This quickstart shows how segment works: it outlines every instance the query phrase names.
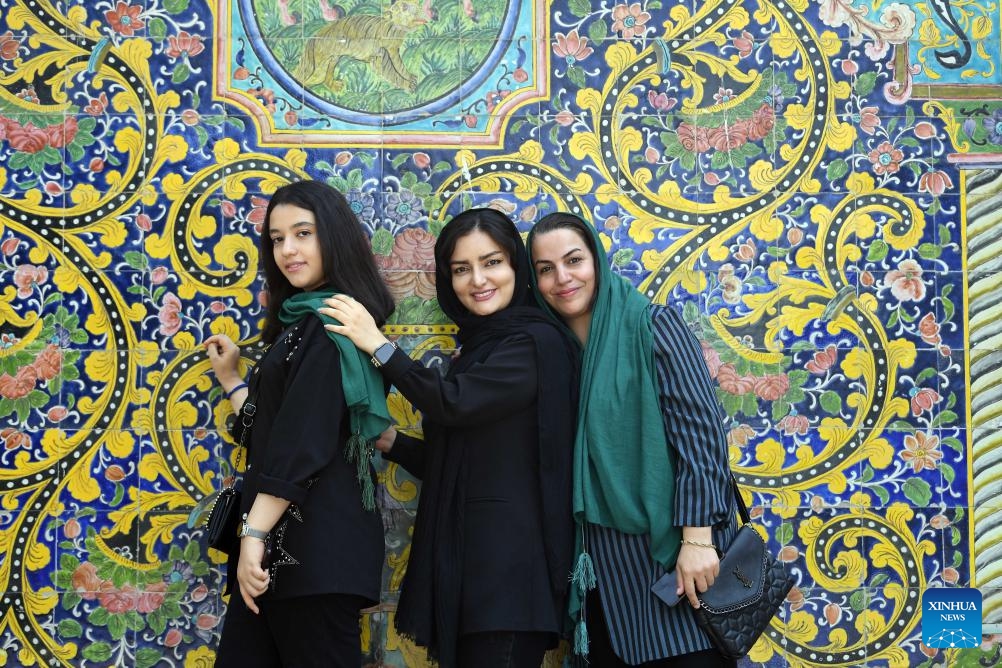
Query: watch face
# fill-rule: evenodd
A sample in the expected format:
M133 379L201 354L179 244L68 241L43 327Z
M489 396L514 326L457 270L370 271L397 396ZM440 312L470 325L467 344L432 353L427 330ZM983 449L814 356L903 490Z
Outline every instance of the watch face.
M382 345L375 351L374 355L377 361L381 364L387 363L392 356L394 349L392 345L388 343Z

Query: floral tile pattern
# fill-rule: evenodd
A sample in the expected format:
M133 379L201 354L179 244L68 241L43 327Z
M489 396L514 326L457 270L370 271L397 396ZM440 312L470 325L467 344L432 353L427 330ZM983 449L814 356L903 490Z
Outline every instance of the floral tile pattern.
M798 580L786 606L742 665L991 665L1000 651L989 637L979 650L936 650L921 645L917 601L925 587L979 584L991 610L1002 610L1002 584L983 563L997 546L999 422L997 304L1001 288L1002 82L999 3L856 0L675 1L281 0L6 0L0 22L0 476L0 588L9 622L0 633L0 664L210 666L225 612L223 563L206 547L193 510L237 465L220 390L212 384L200 343L218 331L242 342L247 369L260 356L256 327L266 298L257 267L264 210L273 189L292 179L319 178L344 192L370 237L373 254L398 306L385 331L423 364L444 369L455 349L454 330L435 300L433 246L448 218L471 206L496 207L526 232L546 212L573 211L594 222L608 248L608 262L651 300L678 308L701 342L721 407L735 476L753 506L753 520ZM366 666L426 666L424 652L396 635L392 623L421 485L396 465L379 462L380 494L387 544L383 599L360 620ZM420 433L420 415L395 391L389 409L401 427ZM546 666L560 665L563 648L548 655Z

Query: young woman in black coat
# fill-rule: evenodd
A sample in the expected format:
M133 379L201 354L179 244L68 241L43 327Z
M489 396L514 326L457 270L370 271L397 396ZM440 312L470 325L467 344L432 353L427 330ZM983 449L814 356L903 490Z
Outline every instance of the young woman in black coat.
M204 343L217 378L237 414L235 439L240 440L244 403L250 398L256 407L249 435L244 435L249 457L242 483L243 526L238 550L230 555L227 584L232 588L216 662L216 667L277 667L358 668L362 661L358 611L379 601L385 542L381 517L370 502L374 474L367 458L372 449L354 450L356 433L374 439L389 423L382 378L372 372L368 359L344 338L334 346L314 308L322 297L338 293L351 294L382 322L393 309L393 301L378 274L367 238L342 194L321 182L303 181L278 188L268 204L261 240L261 256L269 297L262 339L271 345L251 376L249 392L238 371L239 347L225 335L210 336ZM359 381L368 377L369 384L360 391ZM272 552L266 561L266 544Z
M376 447L423 481L409 561L395 619L397 631L425 647L443 668L459 666L538 668L547 649L555 646L562 627L573 545L570 505L571 459L576 398L576 351L571 341L532 302L527 254L516 228L506 216L492 209L471 209L446 224L435 246L437 295L441 307L459 326L460 354L445 376L412 360L381 334L371 316L360 303L334 296L321 311L344 324L327 328L351 339L362 350L372 355L381 372L423 415L424 442L399 433L380 440Z

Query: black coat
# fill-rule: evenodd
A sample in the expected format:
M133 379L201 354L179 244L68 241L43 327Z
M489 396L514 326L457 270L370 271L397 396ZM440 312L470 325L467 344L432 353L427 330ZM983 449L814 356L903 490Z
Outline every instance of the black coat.
M318 317L308 317L282 334L260 361L252 389L257 409L250 437L249 466L243 480L242 513L248 512L258 491L285 499L293 503L271 532L276 540L271 570L272 586L264 597L284 598L318 594L355 594L377 603L381 593L381 572L384 559L384 533L380 513L364 510L354 465L345 461L344 450L349 434L349 415L340 383L341 373L339 348L331 342ZM230 557L229 581L235 581L236 557Z
M387 459L397 462L418 478L423 477L427 450L444 447L451 457L465 452L465 464L458 480L458 489L443 492L457 497L460 517L444 519L459 524L462 554L459 634L502 630L559 633L562 628L572 529L569 501L558 525L544 519L540 479L540 447L561 448L570 462L574 418L572 410L558 429L563 435L553 443L539 443L537 349L563 355L564 342L554 328L543 328L535 343L528 335L515 334L500 341L479 361L456 373L455 366L443 377L437 369L423 367L398 350L381 371L422 413L425 442L399 434ZM546 553L544 533L567 538L567 552L560 550L556 587L547 563L555 559ZM427 512L425 498L434 493L424 483L417 513ZM573 383L566 383L568 403L573 399ZM430 539L415 533L414 542Z

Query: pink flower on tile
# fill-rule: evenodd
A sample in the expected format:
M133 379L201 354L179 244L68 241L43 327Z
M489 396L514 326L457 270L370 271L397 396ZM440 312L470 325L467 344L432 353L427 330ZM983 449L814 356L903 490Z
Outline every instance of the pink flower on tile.
M945 172L938 170L925 172L921 175L919 180L918 191L928 193L937 197L941 195L954 185L949 175Z
M14 377L4 372L0 377L0 397L8 399L19 399L25 397L33 391L38 379L37 372L33 366L25 366L18 369Z
M738 375L734 366L729 363L724 363L718 370L717 379L720 386L724 391L738 396L746 394L754 389L755 383L755 379L751 377Z
M789 435L797 434L804 435L808 434L809 422L807 416L796 413L795 411L792 411L777 423L777 427L782 430L784 434Z
M860 108L859 117L859 123L861 131L871 136L875 134L875 129L881 126L881 120L878 114L878 108L871 106Z
M164 295L163 302L158 314L158 318L160 323L159 332L166 336L171 336L179 331L182 323L181 314L182 305L178 297L169 292Z
M127 3L119 1L114 10L105 11L105 18L112 28L116 32L124 36L133 36L135 32L145 27L145 23L140 17L143 8L138 5L128 5Z
M85 600L93 600L97 598L97 594L103 582L98 575L96 567L90 562L85 561L78 566L74 571L71 577L71 582L72 590Z
M45 267L24 264L17 267L14 274L14 283L17 287L17 293L19 297L24 298L31 296L34 288L47 282L48 272Z
M788 378L786 374L770 374L757 379L754 384L754 390L757 396L766 401L775 401L781 398L788 390L790 386Z
M694 126L687 123L681 122L677 130L677 134L679 141L685 150L696 153L702 153L708 151L710 147L707 128L702 126Z
M583 60L593 53L593 49L588 46L588 37L579 36L576 28L565 35L561 33L556 33L555 38L554 53L558 56L565 59L568 64L572 64L577 61Z
M869 153L868 157L873 166L873 170L877 175L892 174L898 171L900 164L904 157L903 152L899 149L895 148L891 143L885 141Z
M612 16L613 20L612 31L616 32L620 32L624 39L631 39L636 36L642 36L646 31L646 22L650 20L651 15L643 10L640 3L634 3L630 5L620 4L613 8Z
M204 50L204 46L201 41L201 37L196 35L191 35L187 32L182 30L175 36L168 37L168 48L166 52L169 57L173 59L179 58L183 56L190 57L196 56Z
M14 38L12 31L9 30L0 35L0 57L4 60L12 60L17 57L21 44L20 40Z
M918 473L924 469L929 470L935 470L938 462L944 455L938 450L939 440L937 436L918 431L914 435L906 434L904 438L904 449L901 453L901 457L906 463L911 465L914 473Z
M61 370L62 358L61 352L56 344L50 343L39 353L34 362L33 366L39 380L44 381L48 381L53 379L58 376Z
M166 598L167 586L166 582L158 582L148 585L146 588L138 597L136 609L140 614L148 614L160 608L163 604Z
M837 347L832 343L823 350L815 352L812 358L805 365L806 369L811 373L817 375L826 375L827 371L834 365L837 360Z
M657 92L653 90L648 90L648 101L653 108L660 112L667 112L674 108L677 104L677 99L674 97L669 97L665 92Z
M750 55L754 48L754 37L749 31L742 31L741 35L732 39L732 43L737 50L740 57L744 58Z
M97 597L100 605L111 613L119 614L128 612L136 609L138 601L139 594L135 587L129 584L124 585L121 589L115 587L109 580L102 583L100 591Z
M925 297L926 287L922 279L923 270L916 260L908 259L901 262L897 269L889 271L884 278L885 287L889 287L893 296L900 301L920 301Z
M23 125L9 119L6 123L7 140L10 144L11 148L17 151L32 154L40 152L48 146L49 139L48 135L44 129L36 127L33 123L29 122Z
M910 392L910 405L913 416L918 416L926 411L931 411L932 407L942 399L939 393L930 388L913 388Z

